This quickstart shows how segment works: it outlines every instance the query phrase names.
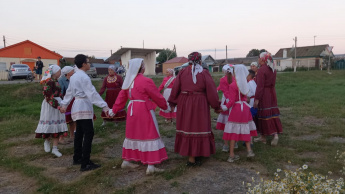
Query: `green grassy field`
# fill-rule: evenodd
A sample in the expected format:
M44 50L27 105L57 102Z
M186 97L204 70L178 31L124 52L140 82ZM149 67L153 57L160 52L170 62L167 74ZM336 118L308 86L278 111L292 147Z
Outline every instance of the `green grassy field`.
M36 83L27 83L29 84L0 85L0 173L13 174L14 179L31 185L32 190L23 190L27 192L60 193L137 193L143 184L154 184L158 181L169 181L171 188L182 187L178 178L192 172L184 166L186 160L168 149L169 160L162 166L168 168L168 172L149 177L141 177L143 181L130 184L116 185L119 177L127 176L128 172L120 170L121 158L121 146L125 135L125 123L121 123L116 128L111 122L104 127L100 127L102 121L100 117L101 110L97 107L93 108L98 118L95 122L95 138L91 156L93 160L102 164L101 169L81 174L79 168L71 165L73 150L71 146L60 146L60 150L64 156L60 158L54 158L52 154L43 152L43 140L34 138L34 132L37 126L40 114L40 107L43 99L41 86ZM329 170L333 172L332 176L340 177L341 164L336 161L335 157L337 150L344 151L345 137L345 105L344 101L345 91L345 71L333 71L331 75L320 71L307 71L309 72L286 73L278 73L276 87L284 133L280 137L278 147L258 143L254 144L255 159L249 160L242 158L237 164L228 164L241 168L246 168L256 171L260 171L263 177L270 178L277 168L286 169L297 168L304 164L309 166L308 170L326 175ZM175 127L164 123L164 119L157 116L163 140L173 144L175 135ZM217 143L217 153L207 162L211 163L215 161L225 163L229 154L221 152L222 133L215 130L215 138ZM241 145L237 152L243 155L246 151ZM163 78L153 78L158 87ZM214 79L218 86L220 74L215 74ZM98 81L93 83L98 90L102 83ZM0 189L8 189L8 186L0 183ZM17 184L14 180L7 184ZM212 117L217 117L216 113L212 113ZM58 168L50 168L56 164ZM108 150L118 150L113 153ZM68 179L67 175L73 177Z

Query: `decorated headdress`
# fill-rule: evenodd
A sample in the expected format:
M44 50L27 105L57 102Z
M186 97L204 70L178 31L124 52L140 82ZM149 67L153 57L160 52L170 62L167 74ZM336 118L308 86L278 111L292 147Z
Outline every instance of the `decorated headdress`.
M142 67L144 67L143 59L141 58L135 58L130 60L129 61L129 67L124 81L122 87L123 90L126 90L130 88L134 80L139 72L139 69Z
M172 75L174 75L174 70L170 68L168 68L167 71Z
M196 76L197 74L202 72L203 70L202 66L200 65L201 61L201 53L197 52L194 52L188 55L189 64L192 65L193 65L192 70L192 75L193 83L196 84L197 80L196 81Z
M275 65L271 55L269 52L262 52L260 55L259 61L263 62L271 68L274 73L275 70Z
M250 66L254 66L258 67L258 63L256 62L252 62Z
M53 75L59 71L60 70L62 69L57 65L51 65L44 73L42 80L41 79L40 84L44 84L50 80L52 75Z

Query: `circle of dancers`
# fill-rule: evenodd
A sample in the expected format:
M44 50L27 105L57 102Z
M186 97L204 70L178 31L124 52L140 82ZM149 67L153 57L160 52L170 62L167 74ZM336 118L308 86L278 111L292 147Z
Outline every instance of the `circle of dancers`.
M95 116L92 105L102 108L103 127L108 122L114 122L116 127L118 122L126 122L125 138L123 142L121 168L139 168L139 162L147 166L146 172L147 176L165 170L155 167L168 158L164 143L161 138L155 112L157 105L160 109L158 114L165 118L166 123L176 124L176 133L174 151L182 156L186 157L186 166L201 166L203 157L209 157L216 152L215 140L211 125L211 107L218 115L216 129L222 130L224 143L221 151L230 153L227 162L233 163L241 157L235 154L235 150L242 141L246 148L248 158L255 157L253 142L268 144L266 139L272 137L270 144L274 146L278 145L278 134L282 134L282 127L279 117L280 113L278 108L275 89L276 75L275 66L270 53L266 52L261 53L258 62L253 62L249 70L242 64L228 64L223 66L222 70L224 74L217 88L209 71L201 66L201 54L196 51L188 55L189 66L179 71L177 76L173 69L168 69L161 85L157 88L152 79L144 76L145 68L144 60L140 58L129 59L129 66L124 81L114 65L109 65L108 74L104 79L99 93L93 85L90 78L85 72L90 69L89 59L83 54L76 55L74 67L66 66L61 70L59 66L55 65L50 66L44 74L41 83L43 87L43 99L40 118L36 131L36 138L44 138L44 152L50 152L57 157L61 157L58 147L59 141L61 144L74 142L73 165L80 165L80 171L87 171L96 169L102 166L91 161L90 157L94 132L94 122ZM105 100L101 97L105 92ZM221 92L221 100L217 94Z

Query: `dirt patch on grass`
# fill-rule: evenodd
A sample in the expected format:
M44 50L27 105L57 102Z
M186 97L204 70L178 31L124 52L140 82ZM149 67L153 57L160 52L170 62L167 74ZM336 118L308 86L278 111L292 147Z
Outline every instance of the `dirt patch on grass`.
M4 194L21 193L34 193L37 189L36 181L31 178L24 176L17 172L8 171L4 169L0 168L0 193Z
M306 135L295 136L291 138L293 139L296 140L309 140L307 141L315 140L321 137L321 135L319 134L308 134Z
M303 152L296 155L301 158L308 158L317 159L322 157L321 153L317 152Z
M247 189L243 185L243 180L246 184L248 182L252 182L252 177L258 178L258 175L252 170L245 168L239 167L235 164L231 164L227 162L223 162L217 161L213 159L209 159L209 160L199 167L192 168L188 168L184 171L182 176L167 181L163 179L155 179L156 181L151 184L144 184L136 187L135 192L138 193L245 193Z
M88 174L88 172L84 172L84 173L80 172L80 165L72 165L73 159L72 155L63 155L62 157L58 158L54 158L50 157L42 158L29 162L29 164L34 166L46 168L43 172L43 175L57 180L60 182L65 183L69 183L74 182L79 180L83 177Z
M327 141L332 142L333 144L333 142L337 143L341 143L344 144L345 142L345 138L339 137L332 137L328 139L327 140Z
M307 116L303 118L302 123L305 126L324 126L325 124L324 119L318 118L311 116Z
M36 146L30 145L26 145L22 146L16 146L9 148L9 152L8 152L10 156L17 157L22 157L26 156L40 153L44 153L43 144L42 146L34 145Z
M110 147L107 147L105 148L103 154L101 155L105 158L122 158L122 145L114 145Z
M33 134L28 134L30 135L25 135L17 137L7 139L3 141L3 143L8 144L13 143L17 143L31 141L29 140L35 139L35 135Z

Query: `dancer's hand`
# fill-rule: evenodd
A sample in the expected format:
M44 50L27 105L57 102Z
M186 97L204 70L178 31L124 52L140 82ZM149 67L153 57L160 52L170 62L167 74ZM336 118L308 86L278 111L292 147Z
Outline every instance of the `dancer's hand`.
M62 107L59 108L61 109L59 109L61 113L65 113L66 112L66 108Z
M258 108L259 100L256 99L254 102L254 103L253 107L256 108Z
M175 108L175 106L172 106L170 105L171 110L170 111L172 114L174 112Z
M114 117L115 115L112 110L111 108L108 112L108 114L110 117Z
M105 116L109 117L108 110L109 112L109 107L103 107L103 112L107 115Z

